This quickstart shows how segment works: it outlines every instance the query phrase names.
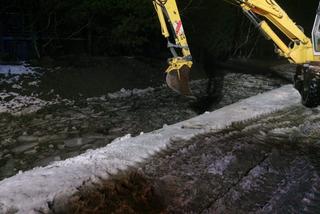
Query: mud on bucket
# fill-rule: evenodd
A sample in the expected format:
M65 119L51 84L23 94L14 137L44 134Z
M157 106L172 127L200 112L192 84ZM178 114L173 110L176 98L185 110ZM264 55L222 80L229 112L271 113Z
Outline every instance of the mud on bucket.
M190 69L187 65L183 65L179 70L173 70L167 73L166 78L167 85L174 91L182 95L187 96L192 96L192 93L189 84L189 77Z

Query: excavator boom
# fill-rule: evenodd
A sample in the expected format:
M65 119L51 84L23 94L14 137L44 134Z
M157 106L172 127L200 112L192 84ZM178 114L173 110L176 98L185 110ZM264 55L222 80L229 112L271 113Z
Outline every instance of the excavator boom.
M314 54L312 43L310 38L305 35L302 28L296 24L278 4L275 0L235 0L238 4L253 23L260 29L267 39L271 39L275 43L277 47L277 53L281 56L285 57L292 63L301 64L313 61L320 61L320 58ZM277 35L266 20L261 20L257 15L265 18L284 34L290 41L289 45L285 44L281 38Z
M319 5L312 33L312 40L304 34L303 29L290 19L286 12L279 6L275 0L230 0L229 2L235 3L241 7L246 15L266 37L268 39L273 41L277 48L276 52L281 56L285 57L292 63L297 64L297 71L294 77L294 83L295 87L300 93L302 97L302 103L308 107L315 107L320 105L320 3ZM288 45L280 38L270 26L269 23L273 24L280 31L290 40L290 44ZM267 19L262 21L260 17Z
M276 51L279 55L288 59L292 63L297 64L297 69L294 78L294 85L301 95L303 104L308 107L315 107L320 105L320 4L319 4L312 32L312 39L311 39L305 35L303 29L295 23L279 5L275 0L228 0L229 3L235 4L241 7L244 13L260 30L264 34L266 38L273 41L276 46ZM281 32L289 39L290 43L286 44L282 38L278 36L276 32L272 29L270 23Z

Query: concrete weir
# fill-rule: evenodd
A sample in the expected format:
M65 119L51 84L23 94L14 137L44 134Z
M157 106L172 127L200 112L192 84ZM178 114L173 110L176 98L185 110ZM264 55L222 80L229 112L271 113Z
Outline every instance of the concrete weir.
M216 131L224 128L234 122L246 120L278 110L280 110L300 103L300 95L291 85L287 85L278 89L259 95L252 97L210 113L206 113L202 115L180 123L164 127L158 130L132 138L128 135L115 141L103 148L87 152L79 156L63 161L53 163L46 167L36 168L32 170L15 175L0 182L0 213L16 212L21 213L27 213L50 212L49 205L56 199L62 197L67 197L75 193L79 187L86 183L95 182L102 178L105 179L119 170L124 170L131 166L140 163L157 152L170 146L170 144L174 143L174 139L183 139L187 140L197 135Z

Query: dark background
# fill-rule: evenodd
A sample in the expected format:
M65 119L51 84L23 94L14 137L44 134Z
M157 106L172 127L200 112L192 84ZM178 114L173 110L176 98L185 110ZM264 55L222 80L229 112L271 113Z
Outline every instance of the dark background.
M0 11L0 55L2 59L11 58L22 59L39 58L47 56L54 57L68 55L113 56L149 56L157 58L167 56L166 41L161 36L159 24L151 0L22 0L1 0L2 4ZM270 41L265 41L238 8L228 4L223 0L178 0L178 3L192 51L196 59L200 57L203 50L218 59L232 56L250 58L263 58L275 57L273 46ZM290 17L305 29L306 34L310 35L318 2L318 0L303 1L299 0L278 0L277 2L286 10Z

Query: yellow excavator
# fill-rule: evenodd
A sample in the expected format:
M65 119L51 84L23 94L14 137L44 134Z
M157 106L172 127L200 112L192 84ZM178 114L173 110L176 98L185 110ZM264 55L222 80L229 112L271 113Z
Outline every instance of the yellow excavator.
M301 95L303 104L308 107L315 107L320 105L320 2L317 12L312 32L312 39L306 36L302 27L298 26L277 3L275 0L224 0L240 7L244 13L268 40L272 40L276 47L276 53L283 57L287 58L290 62L297 65L297 70L294 76L294 85ZM173 57L168 60L169 66L166 71L167 75L166 80L169 87L175 91L183 95L188 96L192 95L189 85L189 73L192 67L192 58L177 5L176 0L152 0L160 21L163 36L168 40L168 47L172 53ZM271 24L286 36L291 41L287 45L271 27ZM173 42L169 39L173 38Z

